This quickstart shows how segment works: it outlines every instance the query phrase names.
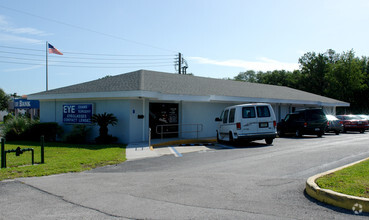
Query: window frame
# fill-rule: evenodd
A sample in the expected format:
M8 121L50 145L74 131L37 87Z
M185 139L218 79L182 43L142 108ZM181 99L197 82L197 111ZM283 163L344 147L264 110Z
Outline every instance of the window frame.
M266 118L271 117L271 115L270 110L268 106L256 106L257 114L258 117L261 118ZM267 109L267 112L265 110L263 109ZM269 113L267 114L263 115L265 114L264 113Z
M223 118L223 123L228 123L228 121L229 109L228 109L224 111Z
M229 114L228 124L229 123L234 123L235 121L235 114L236 110L237 109L234 108L230 109Z
M248 119L251 118L256 118L256 111L254 106L244 106L246 107L242 107L242 118ZM246 115L244 109L252 109L254 110L250 112L254 114L249 117L246 116L248 115Z

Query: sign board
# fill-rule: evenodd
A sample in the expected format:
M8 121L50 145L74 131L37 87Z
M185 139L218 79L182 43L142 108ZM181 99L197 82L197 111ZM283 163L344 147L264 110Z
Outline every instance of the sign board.
M91 119L93 112L93 104L64 104L63 107L63 123L76 124L89 124L91 123Z
M14 108L17 109L39 109L39 101L37 100L18 99L14 100Z

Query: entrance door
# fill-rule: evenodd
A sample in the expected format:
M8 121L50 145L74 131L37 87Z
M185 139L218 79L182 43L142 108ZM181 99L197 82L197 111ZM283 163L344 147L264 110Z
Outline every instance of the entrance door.
M150 115L149 118L149 125L151 129L152 133L152 138L171 138L178 137L178 104L174 103L150 103L149 106Z

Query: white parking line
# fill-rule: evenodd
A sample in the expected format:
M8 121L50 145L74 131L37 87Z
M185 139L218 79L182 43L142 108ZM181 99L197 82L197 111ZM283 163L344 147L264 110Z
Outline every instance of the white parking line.
M182 154L178 152L175 148L170 146L171 147L168 147L171 152L176 156L174 157L182 157Z

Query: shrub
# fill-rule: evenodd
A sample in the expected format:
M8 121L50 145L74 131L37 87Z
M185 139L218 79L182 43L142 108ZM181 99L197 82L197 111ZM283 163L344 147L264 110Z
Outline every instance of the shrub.
M3 131L7 140L25 140L26 138L26 132L33 124L34 123L38 123L33 121L25 117L15 117L13 118L8 119L4 125L4 127Z
M117 124L118 120L113 114L104 112L106 113L100 114L94 114L92 117L91 121L98 124L100 128L99 129L99 136L94 140L99 144L109 144L117 141L117 138L112 136L108 134L108 125L110 125L114 126Z
M99 136L96 138L95 139L96 143L99 144L111 144L117 142L118 138L111 135L106 135L108 136Z
M25 135L27 140L38 141L39 141L41 136L43 135L45 141L55 141L58 134L59 136L62 132L62 128L55 122L46 122L44 123L35 123L27 130Z
M11 114L9 113L3 117L3 122L6 123L6 121L7 121L11 119L15 117Z
M70 134L65 137L65 141L69 143L73 143L77 144L86 143L88 138L90 134L91 128L86 126L87 125L75 125L74 124L73 129L70 133Z
M31 120L24 116L20 117L15 117L8 119L4 125L3 134L4 132L6 140L21 140L36 141L40 141L40 136L44 135L46 141L56 141L56 136L62 132L61 128L56 122L41 123L37 120Z

